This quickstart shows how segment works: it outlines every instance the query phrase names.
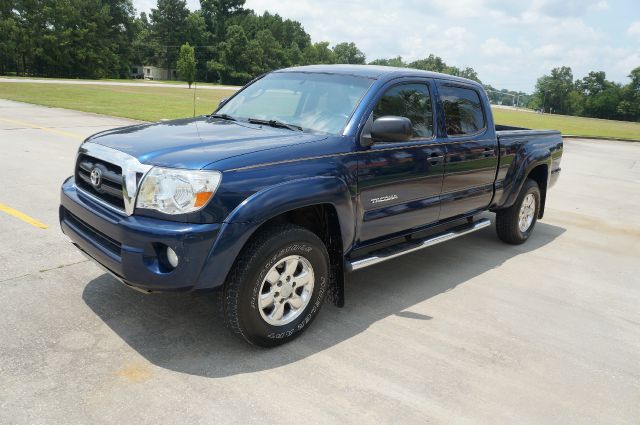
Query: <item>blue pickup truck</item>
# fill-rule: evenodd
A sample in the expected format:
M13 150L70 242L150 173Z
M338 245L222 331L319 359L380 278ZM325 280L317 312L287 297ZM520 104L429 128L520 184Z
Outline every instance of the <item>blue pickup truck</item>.
M148 292L180 291L194 293L220 289L223 315L227 328L248 342L262 346L276 346L297 337L311 324L326 298L340 307L344 304L344 274L490 226L490 220L477 216L484 211L494 211L498 238L513 245L525 242L544 213L546 193L559 176L563 142L558 131L536 131L495 125L486 93L478 83L448 75L401 68L347 65L323 65L284 69L261 76L224 101L212 115L151 124L136 125L98 133L86 139L79 148L74 173L62 184L60 214L61 229L79 249L129 287Z

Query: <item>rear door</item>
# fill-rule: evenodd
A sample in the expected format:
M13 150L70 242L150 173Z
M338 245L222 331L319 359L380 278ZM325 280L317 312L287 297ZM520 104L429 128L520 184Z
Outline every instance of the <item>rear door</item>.
M441 198L440 220L471 213L487 208L493 196L493 190L498 162L497 142L494 129L489 127L485 106L481 100L483 98L477 88L471 85L441 81L438 85L438 94L444 113L446 137L445 168Z
M413 135L410 140L400 142L386 141L379 141L368 147L362 147L358 161L359 218L358 223L358 241L362 243L424 225L438 220L439 212L439 197L442 186L444 154L442 142L435 137L434 115L435 105L432 80L421 79L392 84L382 91L382 95L376 100L371 119L390 115L407 117L412 121Z

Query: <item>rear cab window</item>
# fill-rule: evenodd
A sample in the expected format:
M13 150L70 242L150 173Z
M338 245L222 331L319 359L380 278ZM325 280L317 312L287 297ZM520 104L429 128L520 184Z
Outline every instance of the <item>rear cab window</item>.
M482 132L486 127L486 120L479 94L476 90L459 86L441 85L438 90L445 114L445 121L447 136L456 137L471 135Z

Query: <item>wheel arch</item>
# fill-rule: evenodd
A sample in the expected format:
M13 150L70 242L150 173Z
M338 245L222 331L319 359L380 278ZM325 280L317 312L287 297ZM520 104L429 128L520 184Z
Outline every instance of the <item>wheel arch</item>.
M529 177L538 183L541 194L541 206L538 218L542 218L546 201L546 195L549 179L549 173L551 160L551 156L549 150L541 150L532 152L525 156L526 152L521 151L519 157L515 163L519 165L510 173L512 177L507 179L508 183L504 185L503 194L499 196L498 204L491 207L491 211L496 211L511 207L516 200L524 184Z
M346 251L353 241L355 230L355 211L351 193L347 184L341 178L333 177L318 176L281 183L264 189L254 194L241 203L224 221L230 223L244 223L248 222L257 223L261 225L275 218L296 210L324 205L331 206L335 213L342 237L342 249Z
M327 247L330 256L331 286L328 297L336 306L344 305L344 253L353 243L355 228L355 213L351 193L345 182L339 178L319 176L282 183L259 191L242 202L227 218L219 236L211 250L198 285L198 289L208 289L222 285L235 260L254 234L260 229L272 223L280 221L289 222L311 230L321 238Z
M546 202L546 198L549 176L549 166L546 162L535 166L531 169L527 175L527 179L531 179L535 181L538 185L540 192L540 204L537 218L540 219L544 216L544 210Z

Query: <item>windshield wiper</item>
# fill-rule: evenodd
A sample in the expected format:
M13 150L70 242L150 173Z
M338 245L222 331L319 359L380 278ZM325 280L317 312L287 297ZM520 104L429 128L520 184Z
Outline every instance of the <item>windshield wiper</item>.
M223 113L224 114L212 114L208 117L213 118L217 118L232 121L237 121L237 119L227 114Z
M303 131L302 127L292 124L290 124L275 120L266 120L254 118L248 118L247 121L251 123L257 124L268 125L272 127L285 128L294 131Z

